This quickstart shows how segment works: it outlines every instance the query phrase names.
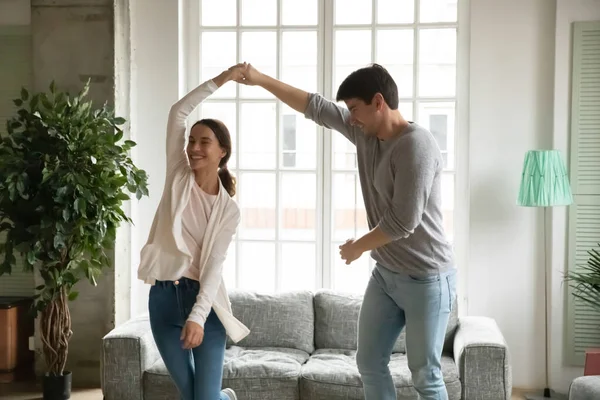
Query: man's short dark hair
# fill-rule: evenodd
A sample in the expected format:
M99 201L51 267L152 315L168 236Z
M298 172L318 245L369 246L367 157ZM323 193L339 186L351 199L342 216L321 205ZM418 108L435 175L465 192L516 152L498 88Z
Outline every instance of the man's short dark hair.
M398 108L399 100L397 85L387 70L382 66L378 64L373 65L359 69L351 73L341 84L337 92L336 101L348 100L352 98L357 98L363 100L366 104L370 104L376 93L381 93L385 101L390 108L394 110Z

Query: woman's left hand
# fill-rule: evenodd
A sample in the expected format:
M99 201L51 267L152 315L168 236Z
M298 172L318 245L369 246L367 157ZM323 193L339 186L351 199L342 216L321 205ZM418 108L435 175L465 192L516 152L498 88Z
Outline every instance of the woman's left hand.
M182 331L180 339L183 343L183 349L192 349L199 346L202 343L204 335L204 329L198 324L191 321L187 321Z

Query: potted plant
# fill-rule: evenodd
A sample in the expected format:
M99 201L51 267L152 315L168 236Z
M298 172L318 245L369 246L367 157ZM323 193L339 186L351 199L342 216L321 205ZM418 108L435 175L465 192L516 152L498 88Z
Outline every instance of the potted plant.
M594 248L588 251L589 257L586 265L581 265L578 271L570 271L565 275L565 280L572 282L571 286L573 289L573 296L596 309L600 312L600 252Z
M575 298L592 307L596 312L600 312L600 252L596 249L592 249L588 251L589 257L586 264L581 266L575 271L569 271L565 276L565 280L571 282L572 294ZM588 348L585 352L585 358L584 375L597 375L600 370L600 365L598 357L599 353L597 349Z
M32 96L23 87L20 99L13 100L18 109L15 116L7 122L7 133L0 142L0 232L6 233L6 240L0 247L0 275L10 273L17 263L16 253L22 256L24 269L38 273L43 283L35 289L34 311L39 320L39 330L44 358L47 368L43 383L44 399L70 399L71 371L65 371L69 343L72 333L68 301L77 299L76 283L85 278L94 286L103 268L111 266L106 251L114 245L117 228L121 222L132 222L122 209L123 202L130 199L127 192L135 194L138 199L148 194L146 173L135 166L128 154L130 149L137 144L132 141L122 141L124 119L117 117L106 104L100 108L94 108L91 101L86 100L89 88L89 81L76 96L57 90L53 82L48 93L38 93Z

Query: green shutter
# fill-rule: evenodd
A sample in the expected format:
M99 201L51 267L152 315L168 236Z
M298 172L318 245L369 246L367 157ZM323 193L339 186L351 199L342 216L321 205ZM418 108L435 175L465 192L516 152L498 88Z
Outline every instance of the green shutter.
M22 86L29 87L32 81L31 48L31 39L29 27L18 27L0 27L0 135L6 134L6 121L13 116L16 108L11 100L19 97ZM11 275L4 275L0 277L0 296L11 296L32 295L34 291L34 279L32 274L23 272L20 263ZM4 242L4 237L0 237L0 242ZM0 255L0 260L4 258Z
M574 196L574 202L569 211L569 232L568 265L569 270L575 270L587 262L589 250L600 244L600 22L574 22L573 38L571 120L570 179ZM600 313L583 304L572 296L573 290L569 287L567 297L566 356L569 365L583 366L586 348L600 347Z

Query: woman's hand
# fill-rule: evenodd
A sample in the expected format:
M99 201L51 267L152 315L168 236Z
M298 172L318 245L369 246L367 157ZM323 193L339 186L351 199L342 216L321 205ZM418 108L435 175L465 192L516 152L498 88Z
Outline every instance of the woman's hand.
M243 73L246 69L247 63L239 63L229 68L213 79L213 82L219 87L229 81L234 81L238 82L244 79Z
M199 346L202 343L204 335L204 329L198 324L191 321L187 321L182 331L180 339L183 343L183 349L192 349Z

